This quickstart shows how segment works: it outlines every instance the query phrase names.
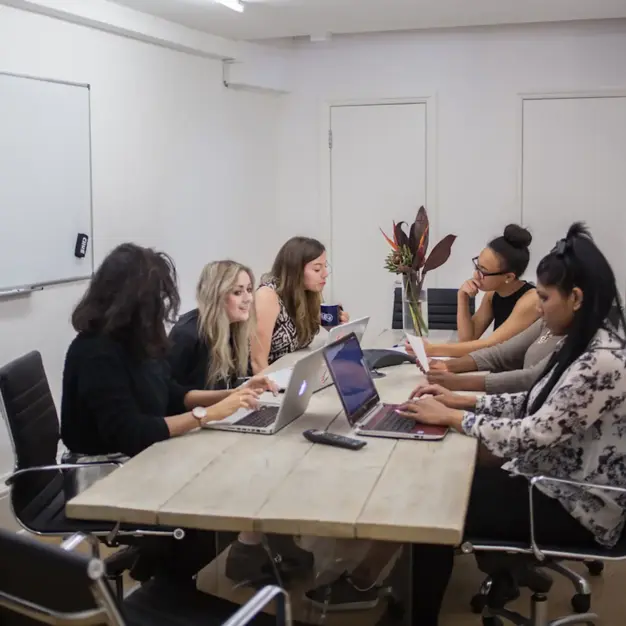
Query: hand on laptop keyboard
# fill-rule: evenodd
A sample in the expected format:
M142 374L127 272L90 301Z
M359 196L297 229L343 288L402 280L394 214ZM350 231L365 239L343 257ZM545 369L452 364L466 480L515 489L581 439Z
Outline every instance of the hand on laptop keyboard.
M206 421L218 421L226 418L230 416L240 409L255 409L258 405L258 400L259 392L245 387L241 387L234 390L228 397L208 408L207 413Z

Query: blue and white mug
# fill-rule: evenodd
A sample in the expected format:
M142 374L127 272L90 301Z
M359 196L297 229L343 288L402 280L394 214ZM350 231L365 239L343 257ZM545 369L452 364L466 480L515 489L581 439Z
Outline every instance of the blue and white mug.
M339 305L321 304L321 318L320 322L323 327L334 327L340 325L340 313L343 308Z

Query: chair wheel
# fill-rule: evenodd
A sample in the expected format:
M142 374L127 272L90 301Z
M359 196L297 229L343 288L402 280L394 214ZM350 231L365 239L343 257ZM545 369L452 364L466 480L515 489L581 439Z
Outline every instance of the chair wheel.
M593 576L600 576L604 569L604 563L600 561L586 561L585 564L590 575Z
M483 626L504 626L504 623L500 617L496 617L494 616L492 617L484 617L482 618L482 622Z
M589 612L591 604L591 599L590 595L579 594L575 594L571 599L571 605L574 612L580 614Z
M481 614L487 602L487 596L481 594L477 594L472 597L470 603L471 609L474 614Z

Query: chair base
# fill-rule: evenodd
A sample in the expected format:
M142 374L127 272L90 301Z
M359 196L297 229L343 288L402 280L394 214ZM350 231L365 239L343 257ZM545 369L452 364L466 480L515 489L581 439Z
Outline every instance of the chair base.
M548 620L548 600L546 595L538 593L534 593L531 598L531 614L529 618L518 613L504 608L494 608L487 606L483 609L482 622L483 626L504 626L504 620L516 626L559 626L580 625L595 626L600 623L600 619L598 615L594 613L588 613L566 616L552 620ZM483 586L487 591L490 585L487 584Z

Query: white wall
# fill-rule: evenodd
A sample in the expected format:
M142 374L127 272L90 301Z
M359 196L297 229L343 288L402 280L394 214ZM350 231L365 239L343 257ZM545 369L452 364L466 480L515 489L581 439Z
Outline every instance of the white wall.
M338 39L327 44L303 44L298 50L293 68L293 93L287 98L282 138L279 195L279 223L283 239L297 232L328 240L328 212L322 187L324 137L323 105L331 101L437 96L436 205L429 207L439 237L451 232L459 235L450 262L429 279L444 287L455 286L471 272L471 258L510 221L519 221L518 177L520 161L519 92L550 92L626 88L626 21L607 23L517 27L396 34ZM363 227L356 212L354 226ZM389 207L389 224L394 217L393 207Z
M117 244L128 240L166 250L173 256L179 269L184 308L192 306L196 278L204 263L227 255L252 265L257 272L266 271L279 243L272 227L275 211L277 132L282 103L279 96L228 91L221 84L221 63L0 5L0 70L91 84L94 231L96 264ZM72 309L84 290L85 283L47 289L20 300L0 301L0 364L32 349L41 350L55 399L59 400L64 353L73 335L69 320ZM12 467L3 423L0 427L0 475Z

